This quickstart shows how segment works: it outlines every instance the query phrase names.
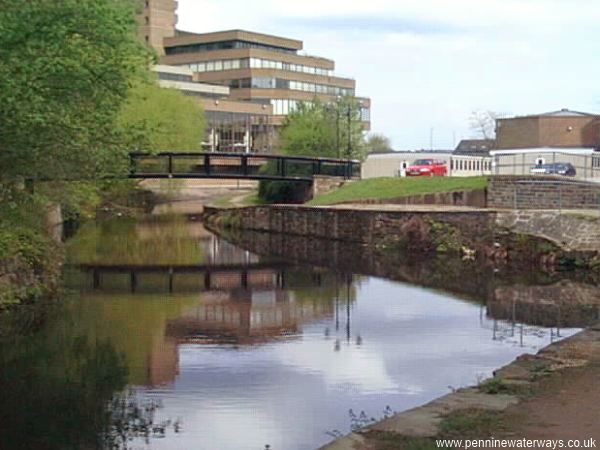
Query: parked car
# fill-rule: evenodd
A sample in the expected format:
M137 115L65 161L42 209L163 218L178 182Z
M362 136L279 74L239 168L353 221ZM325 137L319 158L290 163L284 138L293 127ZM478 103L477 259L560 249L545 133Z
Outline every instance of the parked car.
M570 163L560 162L555 162L557 163L541 164L537 165L531 168L530 173L533 174L549 174L569 176L576 176L576 170L574 166Z
M447 173L447 169L445 161L438 160L432 159L418 159L410 166L406 170L406 176L445 176Z

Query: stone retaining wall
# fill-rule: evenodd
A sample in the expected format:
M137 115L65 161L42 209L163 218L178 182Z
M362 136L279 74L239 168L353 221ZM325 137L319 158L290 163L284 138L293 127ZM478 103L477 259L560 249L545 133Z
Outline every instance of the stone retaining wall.
M394 246L399 250L415 253L441 252L458 253L469 257L473 252L494 261L511 260L528 261L552 265L586 261L594 267L600 263L600 215L574 211L497 210L483 209L424 207L415 208L358 206L312 207L297 205L267 205L231 209L205 208L204 220L215 229L231 228L292 235L377 246Z
M556 211L524 210L512 210L510 211L501 211L496 214L496 223L498 227L510 230L515 233L536 236L546 239L564 249L570 251L593 252L600 251L600 215L588 215L574 211L560 212Z
M487 193L486 189L475 189L473 190L460 190L448 192L443 192L405 196L401 197L384 199L372 199L356 200L337 203L340 204L388 204L411 205L434 205L457 206L467 206L479 208L483 208L487 207Z
M515 209L600 209L600 184L571 179L567 177L555 176L541 176L494 176L489 178L488 193L488 207L492 208Z
M338 207L312 207L289 205L270 205L225 210L205 209L205 215L209 221L211 216L217 215L224 225L250 230L263 231L376 245L392 238L410 238L417 246L432 230L442 238L453 238L457 244L476 247L484 243L490 245L492 241L492 234L495 218L494 211L478 210L462 210L449 212L443 210L393 211Z

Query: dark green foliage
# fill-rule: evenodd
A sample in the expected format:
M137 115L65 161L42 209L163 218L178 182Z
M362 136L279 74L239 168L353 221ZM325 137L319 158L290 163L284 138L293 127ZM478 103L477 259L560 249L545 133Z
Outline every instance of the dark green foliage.
M150 56L136 38L135 7L133 0L3 0L0 9L0 127L0 171L4 181L19 176L41 179L95 178L122 170L122 159L117 157L128 150L119 144L124 140L115 132L114 121L134 79L143 78Z
M0 187L0 309L12 304L38 299L46 295L51 287L58 281L59 271L57 263L62 253L45 233L43 216L45 209L45 202L38 196L30 196L22 192Z
M43 324L41 330L28 330L12 329L10 334L0 339L0 385L3 389L0 405L0 448L14 449L75 450L87 448L98 448L99 434L111 426L111 413L106 406L114 394L125 386L127 372L122 359L108 341L92 342L75 331L75 324L71 323L66 326L53 328ZM0 316L3 327L12 328L12 318ZM52 315L46 314L44 321L50 320Z
M300 103L297 108L286 117L280 134L282 153L293 156L307 156L318 157L363 159L365 154L364 138L359 115L358 105L353 98L343 98L339 102L325 104L316 99L309 103ZM306 200L305 183L274 181L260 181L259 198L268 203L300 203ZM288 163L287 173L291 175L310 175L312 171L312 166L300 163ZM266 165L266 173L275 173L273 165Z
M259 184L258 196L264 203L302 203L306 198L306 191L310 188L310 184L305 182L262 180ZM311 172L311 166L299 163L287 163L286 168L287 175L304 176L310 176ZM260 171L261 174L274 175L278 173L277 167L275 162L272 161L262 167Z
M337 102L325 105L316 99L309 103L300 103L297 108L286 117L281 132L281 146L284 153L291 155L350 158L355 159L363 159L365 150L362 126L360 121L358 105L354 98L346 97Z

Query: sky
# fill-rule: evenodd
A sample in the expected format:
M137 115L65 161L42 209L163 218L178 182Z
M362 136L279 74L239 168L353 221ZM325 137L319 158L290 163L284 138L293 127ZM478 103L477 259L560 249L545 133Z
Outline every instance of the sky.
M600 113L600 36L597 31L600 20L600 0L332 0L179 0L179 29L195 32L208 32L229 29L243 29L303 40L305 53L335 60L337 75L353 78L357 80L357 95L372 98L372 132L387 134L396 150L429 148L452 149L461 138L478 137L469 125L469 117L474 110L491 111L505 115L523 115L568 108L572 110Z

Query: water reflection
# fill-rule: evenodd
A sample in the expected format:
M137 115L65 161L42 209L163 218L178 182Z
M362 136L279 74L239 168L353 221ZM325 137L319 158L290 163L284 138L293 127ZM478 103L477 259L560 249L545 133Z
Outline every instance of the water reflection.
M576 281L535 283L517 282L481 267L453 266L440 261L420 262L384 258L363 248L328 242L308 242L288 237L247 235L236 246L209 233L196 223L156 218L138 222L126 220L86 226L70 244L66 283L75 293L62 312L40 324L40 330L19 342L2 345L2 384L18 386L0 406L0 442L7 448L133 448L170 449L192 448L245 449L314 449L331 439L331 429L343 434L349 430L347 410L354 411L355 422L381 416L382 411L407 409L446 393L448 388L468 385L521 354L571 334L594 318L597 287ZM73 411L64 422L51 413L57 407ZM567 307L565 293L576 296L578 308ZM38 419L44 424L29 432ZM34 405L39 396L42 414ZM51 444L41 445L43 435Z
M22 329L4 336L0 344L0 384L2 391L0 406L0 449L67 449L102 448L98 433L109 429L111 422L111 412L105 407L115 393L123 389L127 380L125 363L108 340L94 341L85 334L75 321L63 316L64 322L51 321L53 325L24 334ZM106 433L104 441L111 444L110 448L119 448L111 433ZM11 328L14 324L4 316L2 326Z

